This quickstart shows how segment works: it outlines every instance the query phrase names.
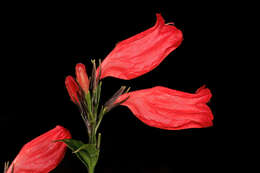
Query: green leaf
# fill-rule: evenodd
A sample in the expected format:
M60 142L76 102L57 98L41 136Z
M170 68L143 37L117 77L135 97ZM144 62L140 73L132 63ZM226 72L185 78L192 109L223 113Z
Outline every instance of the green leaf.
M65 139L61 140L58 140L64 142L73 152L83 163L87 168L93 170L95 167L97 163L99 155L99 150L97 149L95 144L85 144L81 141L76 140L72 139Z
M99 152L97 149L95 144L85 144L83 145L75 151L72 153L76 153L74 154L81 152L86 152L86 153L90 159L90 162L92 162L88 165L96 165L96 164L98 160Z

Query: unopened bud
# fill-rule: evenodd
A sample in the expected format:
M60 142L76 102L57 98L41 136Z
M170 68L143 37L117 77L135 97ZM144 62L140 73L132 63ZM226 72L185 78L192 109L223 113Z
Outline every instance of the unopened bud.
M87 76L85 65L81 63L78 63L76 66L76 78L79 84L83 91L87 94L89 91L89 83L88 74Z
M72 101L75 103L80 103L79 101L78 94L80 91L80 89L78 85L72 76L67 76L65 80L65 85Z

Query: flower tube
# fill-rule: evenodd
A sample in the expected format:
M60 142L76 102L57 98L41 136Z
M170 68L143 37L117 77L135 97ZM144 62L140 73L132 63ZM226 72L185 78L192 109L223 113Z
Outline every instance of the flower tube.
M36 138L24 145L10 166L7 172L8 173L12 173L12 168L14 171L14 173L47 173L57 167L57 166L62 160L65 154L66 150L66 145L62 142L55 142L55 140L68 139L72 138L71 137L70 132L61 126L56 126L55 128L47 132Z
M158 66L166 57L170 53L178 47L181 43L183 39L183 35L181 31L174 26L169 24L165 24L164 20L161 14L157 14L157 21L155 25L151 28L147 30L125 40L117 44L116 46L108 56L104 60L101 65L102 72L101 75L101 79L109 76L122 79L129 80L135 78L144 74L152 70Z
M200 128L212 126L213 115L210 109L206 104L210 99L212 95L209 89L204 86L198 89L195 94L192 94L174 90L164 87L158 86L153 88L141 90L130 92L120 96L116 102L119 102L127 97L129 97L126 101L121 104L128 107L133 113L136 117L146 124L153 127L170 130L175 130L191 128Z

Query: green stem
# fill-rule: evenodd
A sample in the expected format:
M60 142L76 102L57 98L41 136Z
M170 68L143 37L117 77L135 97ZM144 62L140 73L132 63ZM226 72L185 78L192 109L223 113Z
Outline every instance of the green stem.
M88 169L88 173L94 173L95 167L91 168L93 167L89 168Z
M91 125L93 125L91 131L91 139L90 143L92 144L96 144L96 131L95 133L96 122L95 122Z
M106 113L106 108L99 106L101 91L102 82L95 78L96 72L95 61L92 61L93 65L92 77L93 79L91 83L92 83L92 90L88 92L85 96L86 104L87 105L85 109L87 109L88 118L87 119L89 124L88 125L88 140L89 138L88 144L94 144L94 145L98 152L98 156L89 156L94 162L91 163L87 165L88 173L94 173L95 168L97 160L98 160L99 153L101 140L101 134L99 133L97 137L97 131L105 113ZM88 145L92 147L94 146L92 145Z

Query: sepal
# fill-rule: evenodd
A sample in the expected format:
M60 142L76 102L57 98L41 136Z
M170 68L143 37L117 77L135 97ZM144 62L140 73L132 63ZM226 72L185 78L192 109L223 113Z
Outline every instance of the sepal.
M9 168L9 161L8 161L4 163L4 173L8 173L7 172ZM14 173L14 163L11 170L11 173Z

